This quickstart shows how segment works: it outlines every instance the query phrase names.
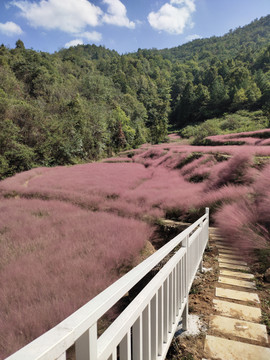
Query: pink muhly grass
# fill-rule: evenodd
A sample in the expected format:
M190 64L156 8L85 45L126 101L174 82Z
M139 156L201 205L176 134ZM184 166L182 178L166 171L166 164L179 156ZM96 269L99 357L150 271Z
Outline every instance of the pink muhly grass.
M267 230L259 223L260 220L256 211L256 207L252 206L247 199L244 198L237 203L229 204L223 206L221 210L215 213L214 217L216 226L220 229L221 234L225 237L227 241L237 248L244 249L248 249L256 247L263 247L266 242L266 235L269 239L269 234Z
M194 201L193 206L199 208L210 207L212 211L216 211L216 207L220 207L221 203L229 203L237 201L241 199L242 197L247 195L250 190L249 186L240 186L229 184L230 185L225 185L218 189L203 190L198 198Z
M177 134L173 133L174 134L169 134L168 137L170 141L179 141L181 138L181 136Z
M219 135L215 135L207 137L207 139L220 141L225 140L239 138L251 138L249 137L256 138L261 138L265 136L266 137L270 137L270 129L260 129L262 130L250 131L246 132L234 133Z
M189 164L183 166L181 170L181 173L183 176L188 175L194 171L194 170L199 168L204 161L208 158L208 155L204 155L198 158L199 159L194 159L191 163L187 163Z
M270 165L268 164L260 173L252 187L253 192L254 204L256 207L259 219L260 219L260 223L264 225L268 230L270 233L270 190L269 186L270 170Z
M0 340L0 356L6 356L51 327L98 293L116 279L121 268L130 265L139 253L150 234L149 225L131 218L150 220L171 214L178 214L181 220L193 213L198 214L205 207L210 207L210 213L216 212L216 223L227 238L232 238L244 247L251 246L243 241L245 236L258 244L262 241L262 237L269 239L270 223L270 192L269 188L270 166L266 166L260 173L252 167L252 156L270 156L270 147L249 145L237 146L193 146L174 143L151 146L147 144L136 151L131 160L123 153L121 158L106 159L115 163L93 163L69 167L39 168L22 173L0 182L1 201L0 206L0 266L1 278L0 301L3 305L0 311ZM191 183L186 179L205 174L210 178L202 183ZM231 156L228 161L216 162L215 157L216 153ZM32 199L3 199L15 195ZM192 153L199 153L200 159L192 158ZM93 213L86 209L100 210ZM190 164L184 162L192 159ZM45 201L37 199L54 199Z
M175 170L169 170L163 167L159 167L154 169L152 173L152 177L146 181L142 182L130 196L141 198L143 198L146 204L155 208L166 209L169 207L175 207L177 206L186 208L191 204L193 199L198 193L202 188L201 184L192 184L184 180L179 171Z
M248 170L252 163L251 155L244 153L238 153L229 160L227 162L223 162L217 165L212 172L209 181L206 185L208 189L212 189L219 188L230 183L237 184L249 184L254 180L250 176Z
M84 304L118 278L120 269L124 266L130 266L145 244L151 233L150 227L145 223L132 219L121 218L117 216L101 212L95 213L83 210L73 205L56 201L49 201L18 199L1 200L0 207L0 274L1 278L0 301L0 357L5 357L53 326Z
M263 146L270 145L270 139L263 139L265 140L261 140L259 145Z

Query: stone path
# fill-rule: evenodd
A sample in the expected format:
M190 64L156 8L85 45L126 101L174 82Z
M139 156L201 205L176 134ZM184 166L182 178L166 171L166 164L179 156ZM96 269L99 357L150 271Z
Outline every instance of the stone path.
M253 275L249 273L250 270L246 263L242 260L237 251L230 248L217 233L216 229L212 228L210 231L211 236L218 248L219 275L218 284L215 290L216 297L213 301L216 315L212 315L210 319L209 330L210 335L206 335L205 346L205 356L207 359L226 360L270 360L270 349L268 346L268 337L265 325L260 324L261 316L260 301L256 291L256 287Z

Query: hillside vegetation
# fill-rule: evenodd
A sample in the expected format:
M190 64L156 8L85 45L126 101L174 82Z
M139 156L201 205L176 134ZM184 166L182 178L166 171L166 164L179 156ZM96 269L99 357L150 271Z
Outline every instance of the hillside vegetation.
M243 110L248 111L262 111L261 116L266 116L269 120L270 102L270 58L269 53L270 15L248 25L230 32L222 37L196 40L173 49L155 50L139 49L136 53L120 55L101 46L89 45L81 45L50 54L25 48L22 41L18 39L15 49L10 49L3 45L0 46L0 179L37 166L49 166L71 164L100 159L124 149L134 148L146 142L155 143L163 141L166 137L168 124L177 129L213 118Z

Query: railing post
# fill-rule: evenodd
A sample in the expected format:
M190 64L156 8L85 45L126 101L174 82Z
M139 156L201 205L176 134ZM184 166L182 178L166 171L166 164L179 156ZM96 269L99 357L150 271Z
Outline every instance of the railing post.
M184 290L184 295L186 298L186 304L183 312L182 319L182 326L183 330L188 330L188 302L189 296L188 292L190 275L189 272L189 263L188 265L189 259L189 236L186 236L182 243L182 246L186 248L186 252L184 268L185 275L184 277L185 281Z
M207 215L207 220L208 224L207 229L207 243L206 245L208 248L209 244L209 225L210 221L209 214L209 208L207 207L205 208L205 212Z
M131 358L131 335L130 328L127 333L122 340L119 345L119 359L122 360L130 360Z
M203 221L201 221L199 227L200 227L200 231L198 244L199 254L198 253L199 257L201 253L201 256L201 259L199 265L199 269L198 269L202 274L203 270L203 252L202 255L201 252L202 252L202 248L204 243L204 238L203 225Z
M182 319L182 327L184 331L188 330L188 297L187 295L187 300L186 305L183 312Z
M136 360L141 360L142 358L142 344L143 340L142 327L142 316L139 316L139 317L136 321L133 326L132 332L133 336L133 346L132 350L133 354L133 359Z
M199 266L199 270L202 274L203 272L203 258L200 262ZM203 256L203 255L202 254L202 256Z
M96 360L97 358L97 323L96 323L88 330L75 342L76 360Z
M151 301L151 306L150 304L151 311L150 315L151 321L151 325L150 329L151 329L150 333L151 337L151 359L156 359L158 356L158 293L156 293Z
M163 343L164 335L163 337L164 321L164 310L163 306L164 300L163 289L164 291L163 284L158 291L158 355L160 356L162 355L163 347Z
M143 359L147 360L151 360L151 329L150 320L150 305L147 305L142 314L143 337Z

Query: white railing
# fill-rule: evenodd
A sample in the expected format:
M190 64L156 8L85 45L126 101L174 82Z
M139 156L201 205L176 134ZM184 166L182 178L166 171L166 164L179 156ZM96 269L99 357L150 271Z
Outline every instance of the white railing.
M66 360L66 351L74 344L76 360L145 360L164 359L181 318L183 330L187 330L188 300L188 294L198 268L202 266L202 257L208 241L209 211L206 208L206 214L148 258L74 313L52 329L6 359L7 360ZM97 321L121 298L162 260L173 251L176 252L170 259L127 307L98 339L97 333Z

